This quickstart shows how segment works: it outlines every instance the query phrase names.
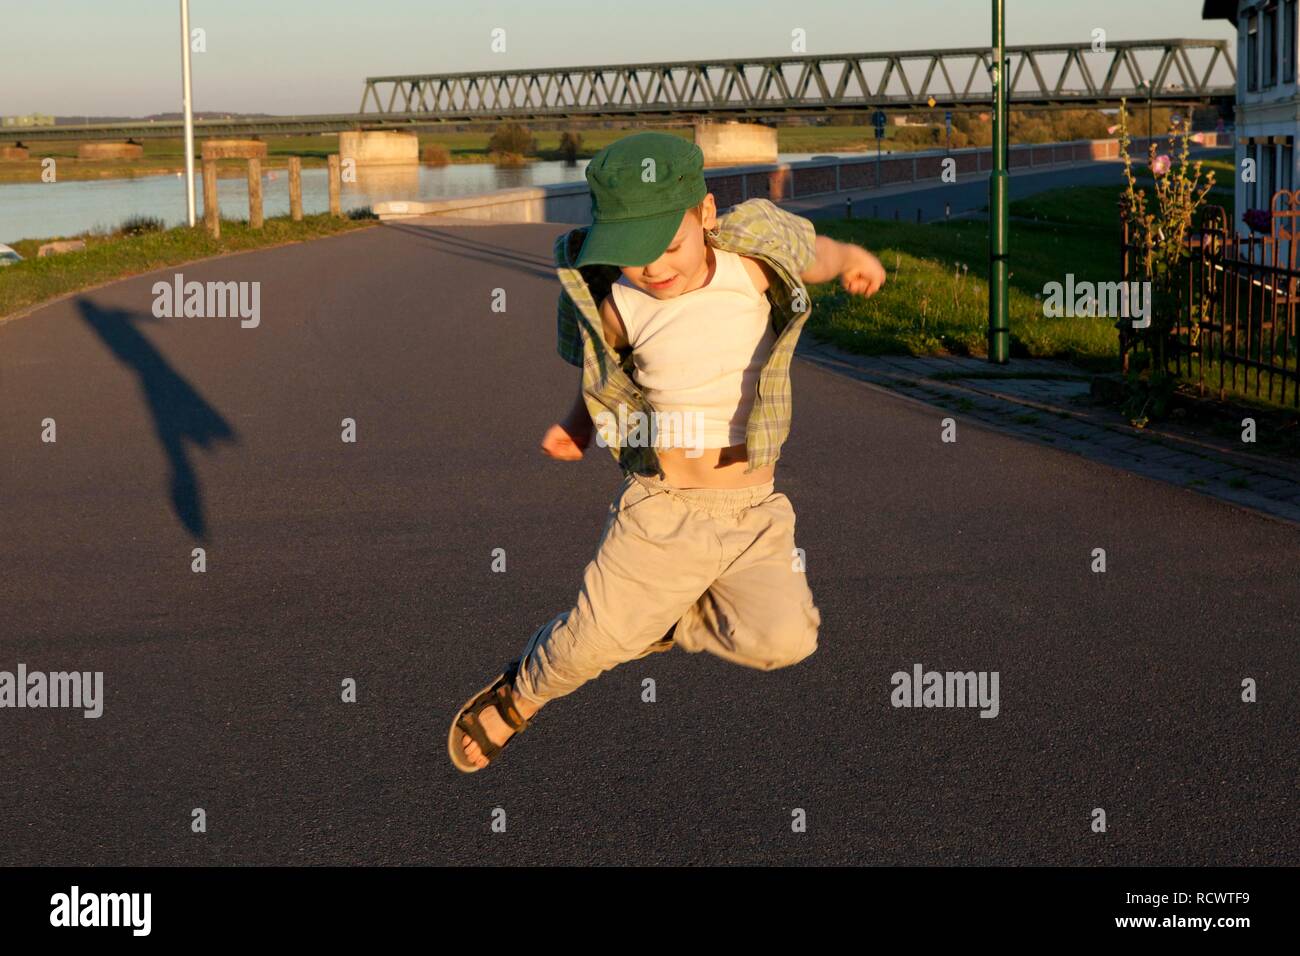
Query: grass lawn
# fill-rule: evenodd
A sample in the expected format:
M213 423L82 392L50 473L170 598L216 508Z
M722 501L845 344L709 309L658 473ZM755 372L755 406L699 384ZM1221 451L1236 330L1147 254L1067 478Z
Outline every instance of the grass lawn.
M819 232L865 246L879 256L889 275L885 289L868 301L849 296L832 282L813 289L815 310L807 328L813 334L847 350L865 354L987 355L987 222L962 220L921 225L875 220L839 221L819 224ZM1048 318L1043 315L1044 286L1073 274L1077 283L1119 281L1119 185L1061 188L1013 202L1009 301L1012 356L1068 359L1091 371L1118 369L1118 338L1113 318ZM1215 190L1209 199L1233 214L1231 190ZM1210 154L1210 162L1232 165L1230 153Z
M812 288L815 308L807 329L814 335L847 350L864 354L987 355L987 223L978 221L957 221L920 225L875 220L820 222L817 230L834 238L866 246L880 258L889 276L884 289L868 301L848 295L834 282ZM1114 281L1118 279L1118 226L1085 228L1059 221L1015 224L1012 232L1009 300L1012 356L1068 359L1090 370L1118 368L1118 340L1113 320L1100 318L1046 318L1040 300L1045 285L1073 272L1077 281Z
M319 238L373 225L373 221L334 218L322 213L294 223L288 216L265 219L263 230L251 230L245 222L222 220L220 240L211 239L201 225L192 229L185 226L133 236L85 236L86 250L36 259L36 249L44 240L26 240L15 244L16 249L26 260L0 269L0 319L64 294L171 265L175 265L221 254Z
M865 246L879 256L889 275L884 289L868 301L847 295L835 282L812 287L815 310L806 328L811 335L858 354L950 355L987 355L987 222L960 220L921 225L875 220L819 222L818 232ZM1011 255L1009 300L1012 356L1065 359L1090 372L1119 370L1118 335L1113 318L1045 318L1040 298L1047 282L1063 282L1070 272L1078 283L1119 281L1118 187L1103 186L1057 189L1012 203ZM1280 381L1270 402L1267 380L1239 369L1235 385L1229 372L1225 382L1225 395L1247 406L1294 408L1294 392L1289 385L1285 404L1280 403ZM1206 362L1206 383L1212 396L1218 392L1219 366ZM1211 201L1223 204L1232 216L1232 196L1212 194ZM1258 358L1270 360L1274 344L1267 342ZM1289 368L1297 366L1294 354L1285 361Z
M1076 228L1095 230L1113 230L1118 244L1119 190L1109 186L1091 186L1046 193L1012 202L1010 208L1012 217L1059 223ZM1206 205L1222 206L1230 221L1234 220L1235 205L1233 192L1216 188L1207 196ZM1148 204L1153 199L1148 191ZM1020 228L1021 223L1015 223L1015 229Z
M1054 190L1011 202L1010 211L1012 216L1102 230L1112 232L1118 242L1119 201L1124 189L1122 171L1117 177L1117 185L1078 187ZM1203 157L1203 174L1212 169L1215 173L1215 185L1207 197L1206 204L1222 206L1232 222L1234 207L1232 153L1216 152ZM1145 166L1134 166L1137 187L1146 191L1148 204L1154 201L1153 189L1154 179Z

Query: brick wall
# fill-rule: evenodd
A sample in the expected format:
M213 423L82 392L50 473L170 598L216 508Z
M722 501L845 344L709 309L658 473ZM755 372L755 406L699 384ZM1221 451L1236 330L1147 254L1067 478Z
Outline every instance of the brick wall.
M837 163L824 161L766 166L753 166L737 170L705 170L708 184L720 208L726 208L749 198L760 197L777 200L916 182L932 182L941 179L946 155L928 150L922 153L894 154L877 160L874 156L844 158ZM1113 140L1011 146L1008 161L1011 168L1041 167L1118 158L1118 142ZM992 169L992 151L967 149L952 152L958 175L986 172Z

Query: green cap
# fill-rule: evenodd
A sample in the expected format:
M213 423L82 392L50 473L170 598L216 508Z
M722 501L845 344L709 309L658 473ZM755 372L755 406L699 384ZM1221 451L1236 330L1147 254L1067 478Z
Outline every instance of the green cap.
M699 204L708 193L703 173L703 153L697 145L677 136L654 131L632 134L599 151L584 171L591 191L593 224L574 263L578 267L596 263L635 267L652 263L664 253L677 231L687 210Z

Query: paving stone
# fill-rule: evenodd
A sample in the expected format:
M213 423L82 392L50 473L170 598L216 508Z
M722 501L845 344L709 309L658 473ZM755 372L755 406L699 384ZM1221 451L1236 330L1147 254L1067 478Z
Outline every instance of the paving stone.
M1257 483L1252 482L1253 489L1264 496L1288 501L1291 497L1300 496L1300 483L1278 478L1266 477Z
M1193 468L1198 476L1216 479L1239 470L1233 465L1219 461L1204 459L1198 459Z
M1166 463L1181 463L1199 460L1194 456L1183 451L1160 446L1156 446L1144 453L1144 457L1155 462Z
M1145 477L1159 479L1174 484L1182 485L1186 479L1185 473L1180 469L1148 464L1138 465L1135 471Z
M1114 417L1088 404L1089 382L1052 379L989 379L977 377L991 370L984 359L961 357L852 356L829 346L800 346L799 355L812 353L836 371L933 404L940 417L958 415L1026 440L1177 487L1189 489L1300 522L1300 471L1281 466L1258 469L1234 457L1230 448L1212 454L1157 439L1153 433L1119 431ZM1076 368L1053 360L1015 360L1015 371L1076 374ZM968 372L972 378L934 379L935 374ZM1234 488L1229 484L1235 477L1247 482L1247 488Z
M1094 426L1076 422L1062 421L1057 428L1064 433L1079 438L1090 440L1094 440L1100 435L1104 433L1104 430Z

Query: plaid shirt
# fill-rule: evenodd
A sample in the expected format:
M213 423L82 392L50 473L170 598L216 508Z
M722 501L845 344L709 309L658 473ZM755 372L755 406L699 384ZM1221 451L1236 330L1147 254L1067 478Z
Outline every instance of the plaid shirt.
M755 197L736 206L719 218L717 238L707 239L714 248L765 261L775 273L776 281L766 293L773 306L771 315L776 341L760 373L757 394L746 428L747 472L775 462L791 427L792 403L789 370L799 334L810 313L809 296L799 277L815 262L815 231L811 221L783 210L768 200ZM558 352L565 361L583 369L582 388L585 402L594 422L604 410L621 422L637 411L649 417L654 410L633 379L632 351L615 352L604 339L598 307L622 272L614 265L572 266L590 227L582 227L559 236L554 245L555 262L562 287L558 309ZM608 446L623 471L663 476L654 447L621 446L612 441Z

